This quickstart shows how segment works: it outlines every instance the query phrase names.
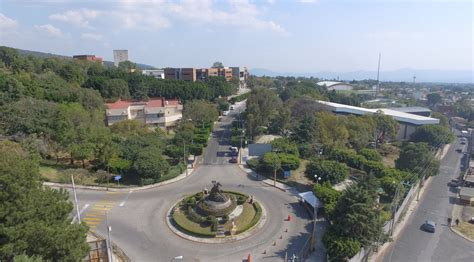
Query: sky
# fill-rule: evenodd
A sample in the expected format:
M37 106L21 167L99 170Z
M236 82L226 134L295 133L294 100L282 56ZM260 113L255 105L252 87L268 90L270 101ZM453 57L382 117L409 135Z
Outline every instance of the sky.
M114 60L112 49L128 49L130 61L161 67L210 67L214 61L221 61L226 66L246 66L250 68L262 68L282 72L300 72L377 70L378 53L382 53L382 70L396 70L402 68L474 71L474 44L473 21L474 5L473 0L264 0L102 0L0 0L0 45L71 56L78 54L94 54L110 61Z

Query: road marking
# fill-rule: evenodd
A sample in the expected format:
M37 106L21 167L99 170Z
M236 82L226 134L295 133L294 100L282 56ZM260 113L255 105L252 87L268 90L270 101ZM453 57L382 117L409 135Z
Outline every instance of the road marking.
M129 192L124 199L119 205L121 207L123 207L131 194L133 191L130 190Z
M89 206L90 205L86 203L83 207L79 212L79 217ZM77 219L77 215L75 215L72 221L72 223L76 223L75 222Z

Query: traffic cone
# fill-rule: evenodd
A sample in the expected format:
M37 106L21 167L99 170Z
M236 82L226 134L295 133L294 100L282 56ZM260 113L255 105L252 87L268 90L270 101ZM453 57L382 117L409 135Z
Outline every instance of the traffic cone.
M266 250L264 250L263 254L266 254Z
M288 232L288 229L286 227L285 232Z
M290 221L291 221L291 215L289 213L287 220Z
M251 255L249 254L248 253L247 262L251 262Z

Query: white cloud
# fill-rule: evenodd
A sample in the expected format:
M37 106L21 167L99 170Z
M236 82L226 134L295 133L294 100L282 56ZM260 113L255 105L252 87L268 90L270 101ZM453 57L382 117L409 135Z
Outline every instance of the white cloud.
M45 24L43 25L34 25L35 28L39 31L45 33L49 36L58 38L63 36L63 35L62 31L58 28L57 28L50 24Z
M10 18L1 13L0 14L0 29L10 29L14 28L18 25L17 21Z
M82 33L81 36L82 39L88 40L92 40L99 41L103 39L103 35L99 34L91 33Z
M63 13L60 13L49 15L49 19L54 20L61 21L82 27L88 27L89 25L89 20L98 17L101 12L97 10L85 9L82 9L78 10L69 10Z

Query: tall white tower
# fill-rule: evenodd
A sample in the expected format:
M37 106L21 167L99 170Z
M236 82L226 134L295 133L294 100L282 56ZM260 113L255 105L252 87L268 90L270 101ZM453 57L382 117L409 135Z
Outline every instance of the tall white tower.
M114 60L114 64L117 68L119 64L121 62L127 61L128 59L128 50L113 50Z

